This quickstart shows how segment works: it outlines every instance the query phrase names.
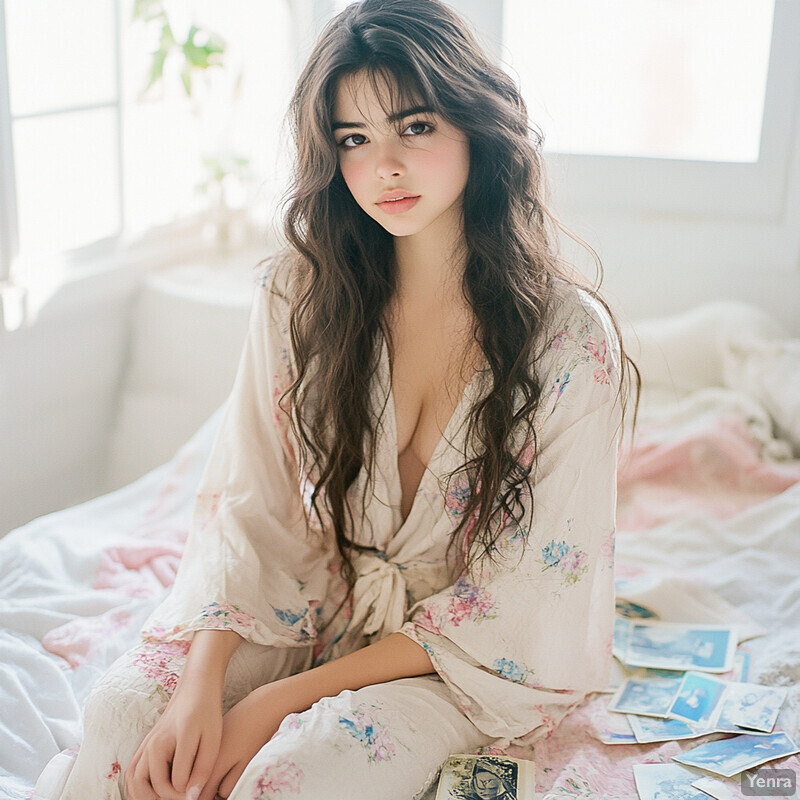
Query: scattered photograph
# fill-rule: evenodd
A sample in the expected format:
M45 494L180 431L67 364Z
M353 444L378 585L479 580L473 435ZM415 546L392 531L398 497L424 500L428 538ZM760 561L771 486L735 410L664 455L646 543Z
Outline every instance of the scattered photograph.
M772 732L782 706L787 696L787 687L773 687L747 683L730 683L726 689L720 722L746 729L768 733Z
M631 623L626 619L617 615L615 619L613 641L613 655L624 663L627 652Z
M694 738L704 735L708 730L695 727L675 719L658 719L660 718L630 715L627 718L636 742L642 744Z
M622 661L628 665L681 671L696 670L711 672L726 672L732 669L737 641L734 629L729 626L705 625L691 625L653 621L629 622L627 649Z
M615 657L612 662L608 686L604 692L614 694L626 679L663 678L681 678L683 673L672 670L644 668L640 667L629 667L622 663Z
M674 760L686 765L694 766L724 777L730 777L753 767L800 752L792 740L784 732L764 735L740 735L707 743L673 757Z
M702 728L710 728L717 715L718 707L728 684L711 676L695 672L689 672L684 675L676 696L668 711L668 717L690 723Z
M657 619L658 615L650 609L640 604L619 597L616 602L616 612L619 616L636 619Z
M610 701L609 710L618 713L660 717L666 717L669 710L676 696L681 683L680 678L657 678L655 679L627 679Z
M738 649L735 654L734 661L734 665L729 678L730 680L738 682L747 682L749 678L751 659L751 653Z
M436 796L436 800L535 800L535 775L533 762L503 756L458 754L448 757L441 770Z
M634 778L637 791L641 800L708 800L708 796L691 784L698 778L698 773L678 765L668 764L638 764L633 766Z

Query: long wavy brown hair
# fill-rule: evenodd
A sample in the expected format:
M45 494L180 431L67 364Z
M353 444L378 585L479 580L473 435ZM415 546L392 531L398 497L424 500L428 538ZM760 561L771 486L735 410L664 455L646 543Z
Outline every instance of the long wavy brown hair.
M385 317L397 282L393 238L355 203L340 173L332 126L335 95L341 81L360 72L382 90L389 108L424 103L465 134L469 142L470 170L463 200L465 266L462 290L474 313L474 334L491 373L491 389L470 411L467 440L473 454L458 472L467 478L469 490L464 512L453 539L464 538L471 557L491 553L505 519L523 520L526 496L532 502L532 465L520 466L518 443L536 441L531 421L540 401L541 387L536 372L538 335L547 314L554 275L580 283L557 253L559 224L546 208L541 136L529 123L526 107L512 79L488 58L462 19L439 0L363 0L346 7L324 30L300 76L288 114L297 146L294 178L287 200L284 230L295 252L290 333L297 369L296 378L283 400L290 410L304 461L314 466L312 509L333 528L348 580L353 581L351 537L355 500L348 492L363 467L371 477L375 458L376 424L369 388L379 360L378 336L392 344Z

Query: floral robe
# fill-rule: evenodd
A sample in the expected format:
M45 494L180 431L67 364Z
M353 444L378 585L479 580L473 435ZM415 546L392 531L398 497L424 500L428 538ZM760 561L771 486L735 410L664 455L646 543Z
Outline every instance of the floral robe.
M486 389L487 376L479 371L469 383L425 471L406 521L401 518L401 489L388 351L384 341L371 395L378 433L374 483L366 493L365 513L356 519L353 540L374 550L356 557L357 583L348 602L332 538L306 522L310 479L298 459L299 448L279 399L295 375L288 335L287 271L276 267L257 288L247 340L233 392L198 493L193 527L172 593L144 627L146 640L184 640L200 629L230 628L253 643L284 648L311 648L318 664L397 630L423 646L462 713L486 736L518 741L542 736L587 693L605 688L611 655L614 593L613 572L616 455L621 413L618 344L605 310L587 294L559 281L539 369L544 392L534 421L539 455L534 476L533 524L506 523L491 559L484 559L470 572L460 571L448 546L467 502L467 480L456 471L465 461L468 410ZM355 499L363 496L364 471L351 489ZM530 464L530 448L520 456Z
M194 630L233 629L245 639L228 666L222 710L227 710L258 686L344 654L398 630L424 647L437 674L379 684L319 701L303 713L289 715L244 771L229 800L373 798L378 787L386 800L429 797L438 768L450 753L531 741L546 735L587 693L605 688L611 659L614 598L613 571L616 452L620 425L618 349L607 315L589 296L559 283L541 350L542 399L533 423L538 451L535 470L532 524L506 521L492 554L463 571L464 554L448 547L468 501L468 483L459 469L468 459L465 431L469 410L487 388L485 373L470 380L424 474L407 518L403 520L388 350L383 342L371 393L377 432L376 462L371 486L362 472L351 491L366 502L351 537L369 550L355 558L357 582L348 598L335 545L317 524L307 525L310 478L298 459L299 447L279 400L292 380L286 278L278 268L257 288L247 339L236 382L198 492L193 526L172 592L146 623L141 644L121 657L95 687L87 704L81 750L61 753L50 762L37 783L33 800L120 800L124 795L124 769L166 706L183 667ZM520 447L522 466L532 465L532 448Z

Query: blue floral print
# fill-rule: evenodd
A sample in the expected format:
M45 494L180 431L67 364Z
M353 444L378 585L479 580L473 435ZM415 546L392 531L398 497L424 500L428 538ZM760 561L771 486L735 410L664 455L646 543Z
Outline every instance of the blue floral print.
M396 745L384 725L375 721L367 708L362 707L355 709L352 713L352 718L344 717L339 717L339 725L364 746L370 761L375 762L387 761L396 755Z
M492 667L498 674L511 681L518 683L529 683L533 676L533 670L527 668L510 659L500 658L494 661Z

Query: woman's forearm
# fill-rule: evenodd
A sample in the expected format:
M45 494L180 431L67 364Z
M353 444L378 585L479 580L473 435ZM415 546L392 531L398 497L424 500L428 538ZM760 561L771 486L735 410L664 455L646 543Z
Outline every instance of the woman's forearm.
M278 703L284 716L290 713L304 711L321 698L335 696L345 689L353 690L406 677L412 677L434 673L432 662L423 648L402 633L395 633L378 642L320 666L261 687L266 701L273 706Z
M202 686L204 690L219 690L220 696L223 690L228 663L236 650L243 640L241 636L231 630L201 630L194 633L184 669L179 682L179 687L183 685Z

